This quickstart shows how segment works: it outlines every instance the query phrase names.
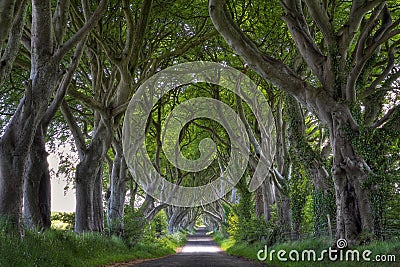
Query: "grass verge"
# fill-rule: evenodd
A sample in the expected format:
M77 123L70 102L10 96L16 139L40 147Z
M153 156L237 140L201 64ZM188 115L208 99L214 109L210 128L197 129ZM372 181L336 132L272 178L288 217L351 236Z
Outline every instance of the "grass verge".
M185 242L185 238L183 234L176 234L137 243L133 248L128 248L121 238L113 237L108 237L93 233L87 234L76 234L70 231L50 230L42 234L27 232L25 238L21 238L0 233L0 266L5 266L9 267L14 266L83 266L99 266L136 259L155 258L175 253L175 249L180 246Z
M272 266L283 267L292 267L315 266L319 267L330 266L337 266L356 267L360 266L365 267L388 266L395 267L400 266L400 241L393 241L373 242L367 245L351 248L351 250L359 250L359 261L330 261L327 253L324 254L324 261L318 261L318 259L324 249L329 250L332 244L329 240L323 239L309 239L307 240L277 244L268 248L268 258L262 262ZM260 262L257 257L258 250L265 249L264 243L255 243L251 244L243 242L237 242L234 240L228 238L224 238L219 232L214 235L214 240L229 254L254 260ZM299 251L299 258L301 259L303 251L314 250L316 253L316 257L317 261L302 261L295 262L290 260L288 254L293 250ZM367 250L371 250L372 254L368 256L372 260L369 262L362 260L362 253ZM287 253L283 256L289 260L284 262L277 259L277 254L280 249ZM387 262L376 262L377 256L381 258L381 259L386 258ZM271 262L269 254L273 249L275 251ZM343 251L343 259L346 259L346 251ZM349 253L347 258L351 259L351 253ZM308 254L305 254L305 259L308 259ZM293 257L297 257L295 253L292 253ZM337 257L340 257L339 252ZM332 254L332 257L337 254Z

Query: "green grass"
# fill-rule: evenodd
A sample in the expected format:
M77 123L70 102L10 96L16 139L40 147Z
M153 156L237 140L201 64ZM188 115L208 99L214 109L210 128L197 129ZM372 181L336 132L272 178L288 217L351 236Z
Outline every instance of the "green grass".
M272 266L285 267L322 266L337 266L356 267L360 266L364 267L387 266L395 267L400 265L400 241L385 241L383 242L373 242L367 245L351 248L360 250L360 258L363 251L368 250L372 251L370 258L374 259L376 255L395 255L396 259L396 262L392 262L382 263L361 261L359 262L352 261L347 262L343 261L331 262L326 255L324 262L283 262L278 260L275 253L272 262L268 259L264 262ZM257 261L259 261L257 257L257 252L262 249L264 249L264 244L258 243L249 244L244 242L236 242L231 239L223 238L219 233L215 233L214 239L228 254L243 257ZM303 250L308 250L312 249L316 251L317 258L318 258L322 250L327 249L331 246L331 242L326 239L309 239L307 240L277 244L267 249L269 253L272 250L283 250L288 253L292 250L296 250L300 252L300 256ZM287 253L285 257L289 257Z
M142 258L155 258L175 253L175 249L183 244L185 239L181 234L177 234L149 241L137 243L133 248L128 248L125 244L122 239L115 237L106 237L95 233L77 235L70 231L50 230L42 234L28 232L24 238L15 237L8 235L0 234L0 266L5 266L9 267L16 266L82 266L99 266L119 262Z

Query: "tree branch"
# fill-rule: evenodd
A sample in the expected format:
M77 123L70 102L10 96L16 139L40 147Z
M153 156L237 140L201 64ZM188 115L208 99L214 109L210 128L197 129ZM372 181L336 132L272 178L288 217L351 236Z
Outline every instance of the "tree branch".
M227 147L229 147L229 144L225 141L219 136L218 135L215 130L215 129L209 127L204 125L199 124L194 121L189 122L195 125L195 126L205 130L211 133L213 136L214 137L220 142Z
M292 35L298 49L307 64L322 83L324 84L324 71L328 71L330 69L325 67L326 58L317 46L314 41L312 37L307 23L303 13L300 1L292 0L286 0L283 5L287 13L281 18L287 23L288 28ZM333 40L333 37L331 33L331 36L326 38ZM328 31L328 27L323 30ZM327 32L323 34L329 35ZM318 14L313 14L316 16Z
M57 44L61 44L63 40L67 27L67 22L70 3L70 0L59 0L56 7L53 17L54 26L54 33Z
M225 8L225 1L221 0L210 0L209 5L209 10L211 18L216 28L229 44L239 55L243 57L248 64L252 68L264 78L270 81L281 89L292 94L297 100L312 110L317 111L315 103L318 94L318 90L299 78L295 73L282 62L268 56L260 52L254 43L241 30L232 19Z
M399 49L398 45L400 44L400 40L398 40L398 41L391 45L388 52L388 58L386 67L383 71L372 83L369 87L362 95L360 98L364 98L371 95L375 92L376 88L379 84L380 83L385 80L385 78L389 75L395 64L395 58L394 53Z
M380 120L385 120L381 125L380 127L385 131L389 133L392 138L398 137L399 136L400 128L400 123L399 125L400 117L400 105L396 105L398 106L392 107L393 111L389 109L390 113L391 114L385 114L385 116Z
M312 18L316 23L318 27L321 31L327 44L333 44L337 41L335 41L334 30L332 25L328 16L327 10L322 9L322 5L319 1L309 0L305 0L305 2Z
M91 17L85 24L82 28L77 31L72 37L65 42L63 44L56 52L53 57L56 61L60 61L64 55L76 45L79 41L83 39L85 35L89 33L95 25L95 24L101 17L101 16L106 9L107 0L101 0L96 10ZM36 0L39 1L44 1L42 0Z
M221 222L222 220L222 218L216 214L213 213L213 212L206 210L203 206L202 208L202 212L211 217L215 219L216 219L216 220Z
M391 118L395 111L400 109L400 106L396 106L388 110L386 114L380 119L370 126L373 128L377 128L381 126L385 123Z
M40 67L47 64L53 51L53 42L51 18L51 1L45 0L32 0L32 14L31 55L31 73L35 76Z
M61 105L61 110L64 117L71 131L75 141L77 148L80 160L83 160L83 158L87 149L87 147L85 143L85 138L84 140L83 134L74 117L67 103L64 99Z
M384 4L381 4L374 9L370 17L366 22L364 26L361 27L360 37L358 39L354 53L354 56L353 56L355 60L362 58L364 52L364 48L368 38L371 34L376 25L378 19L384 7Z
M68 94L71 96L77 99L83 103L86 106L91 109L98 110L96 111L103 112L103 108L102 105L92 98L76 90L75 88L71 87L70 89L69 87Z
M76 50L73 56L67 72L63 78L62 82L59 86L55 96L51 104L47 110L41 122L47 127L51 120L54 116L61 104L65 96L70 83L80 61L81 57L83 53L85 42L84 38L78 45Z
M3 44L7 37L9 33L13 20L16 1L17 0L2 0L0 3L0 26L1 24L0 31L0 48L2 48Z
M279 191L281 191L283 190L282 183L284 183L284 178L279 172L277 169L274 168L270 170L270 172L273 178L273 183Z
M128 60L130 60L132 66L136 67L143 42L151 12L152 10L153 0L144 0L141 9L141 15L138 24L136 25L135 34L132 41L130 48L131 52L129 57Z
M127 31L126 29L126 35L125 46L122 53L123 55L122 59L123 58L130 58L132 54L133 49L134 35L135 29L131 10L130 9L130 4L128 0L123 0L123 9L125 17Z
M130 13L128 0L125 4L127 5L124 10L127 20L127 27L132 27L127 29L128 35L125 44L121 61L117 66L120 72L121 78L117 87L117 89L111 101L111 106L121 106L129 97L132 93L131 87L132 75L133 70L137 68L139 57L140 51L141 51L145 35L152 9L153 0L145 0L142 5L141 10L141 14L138 22L135 29L132 20Z
M9 34L7 45L3 55L1 56L0 63L0 86L3 84L7 76L9 75L16 57L19 50L19 45L22 38L23 28L25 23L24 21L27 9L27 0L21 1L14 18L10 33ZM1 43L0 41L0 56L1 54ZM1 39L1 32L0 37Z
M242 102L241 98L237 95L235 95L236 105L239 116L245 126L250 141L254 148L256 154L259 158L261 156L263 152L261 147L254 134L252 130L244 113Z
M202 34L202 32L200 32L194 36L192 37L185 43L180 47L179 47L172 51L173 50L168 50L161 54L157 59L159 61L166 59L173 56L178 56L182 55L188 51L188 50L201 44L206 40L208 40L218 34L218 32L214 31L211 32L207 34Z
M339 44L340 42L339 48L342 54L348 49L357 32L362 20L366 13L373 9L379 11L383 6L383 0L374 0L370 1L360 0L354 0L350 11L350 15L348 21L343 25L342 30L343 33L340 39ZM380 7L377 6L381 5ZM374 8L378 7L377 9Z
M162 204L161 204L153 208L146 217L146 223L149 223L155 216L156 215L163 209L167 207L168 205L164 203Z
M378 34L381 36L378 40L373 40L369 46L367 46L364 50L364 46L365 40L360 39L364 36L361 36L357 45L356 52L356 63L349 75L346 85L346 100L351 102L356 100L356 95L355 84L359 77L367 62L372 56L376 51L378 47L391 38L399 34L400 34L400 30L394 30L400 23L400 19L394 23L390 23L390 26L386 25L382 25L382 27L377 31L382 30L382 34ZM371 29L372 31L373 27Z

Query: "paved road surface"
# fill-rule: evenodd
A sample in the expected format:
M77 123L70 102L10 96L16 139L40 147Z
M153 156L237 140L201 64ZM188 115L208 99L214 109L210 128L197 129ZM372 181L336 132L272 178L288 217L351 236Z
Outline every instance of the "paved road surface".
M247 260L228 255L222 251L212 239L211 236L206 235L206 229L202 228L199 228L194 235L188 236L188 240L181 252L176 254L159 259L148 261L130 266L135 267L174 267L178 266L193 267L226 267L230 266L241 267L248 267L265 266L252 261Z

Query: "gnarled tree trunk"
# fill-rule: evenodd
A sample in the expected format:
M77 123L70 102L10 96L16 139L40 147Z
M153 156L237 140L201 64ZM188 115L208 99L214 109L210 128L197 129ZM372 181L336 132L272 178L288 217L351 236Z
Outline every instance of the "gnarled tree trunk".
M369 233L373 233L373 222L370 192L369 188L363 188L363 184L367 180L369 168L365 162L355 153L354 148L346 132L348 122L338 117L333 114L333 126L330 130L330 138L334 156L333 163L333 176L335 188L337 211L337 238L345 238L351 240L356 239L362 232Z
M280 231L287 234L291 232L290 202L289 196L288 195L287 184L291 174L290 171L291 166L290 159L288 153L287 126L286 122L283 119L283 115L282 98L278 104L276 117L275 122L277 135L276 148L276 163L277 167L274 174L275 182L275 196L277 208L278 218L278 224Z
M104 227L103 217L102 184L104 158L111 143L111 134L106 126L100 124L91 143L87 149L83 153L81 160L76 169L76 205L75 228L75 232L94 231L103 231Z
M102 166L103 162L97 155L95 156L91 153L85 154L85 159L78 164L76 172L76 204L75 227L75 232L96 231L101 232L104 230L102 200Z
M12 224L17 227L21 221L23 181L28 154L34 138L35 132L46 109L52 91L55 87L58 78L56 74L58 68L51 59L46 59L49 61L41 68L34 71L35 75L32 76L32 83L28 82L26 93L0 141L0 215L10 219Z
M24 185L24 221L25 227L32 230L37 229L49 228L51 224L50 218L51 212L51 192L49 166L47 160L48 153L46 152L45 145L45 135L43 127L39 126L36 132L34 140L30 150L25 174Z
M126 183L128 175L128 169L125 160L123 156L122 148L120 144L116 144L114 145L116 152L114 157L113 166L110 178L110 196L108 202L108 209L107 216L108 226L111 234L122 235L123 231L123 222L124 208L126 192Z
M103 205L104 207L103 200L103 178L104 170L103 163L104 165L104 160L103 160L99 170L95 178L93 196L93 226L92 231L99 232L103 232L104 230L104 210Z
M305 119L300 104L294 100L292 96L287 96L287 102L288 106L287 115L289 119L289 140L294 149L298 158L310 177L311 177L314 188L314 226L315 232L318 236L323 231L322 226L327 224L327 215L334 217L334 213L332 201L333 199L332 195L334 190L330 188L331 184L330 179L332 179L325 167L323 163L323 157L322 153L315 151L309 144L306 138L306 132Z
M255 209L255 213L257 218L262 218L264 215L264 202L263 193L263 189L261 186L254 191Z

